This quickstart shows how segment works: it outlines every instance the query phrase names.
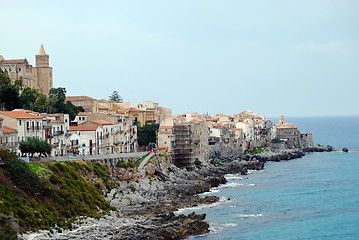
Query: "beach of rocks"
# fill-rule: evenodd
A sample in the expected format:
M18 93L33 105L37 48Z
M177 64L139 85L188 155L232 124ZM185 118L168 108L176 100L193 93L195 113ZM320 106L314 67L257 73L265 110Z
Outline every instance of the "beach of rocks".
M288 160L304 156L305 152L328 151L334 150L329 147L317 146L316 148L305 150L288 150L277 152L266 152L255 155L244 155L240 157L224 156L217 158L223 166L215 166L209 163L205 163L191 171L179 168L167 162L162 164L160 162L152 169L152 173L143 178L138 178L134 181L120 181L118 188L112 189L110 193L106 194L106 199L119 210L114 211L102 218L98 219L86 218L77 220L73 225L72 230L55 231L51 233L47 230L21 235L20 239L38 240L51 239L182 239L188 236L209 233L209 225L205 220L205 214L200 215L193 213L186 215L175 213L178 209L213 203L219 200L216 196L201 197L197 194L209 191L212 188L226 183L225 174L238 173L245 175L248 170L262 170L266 161L273 161Z

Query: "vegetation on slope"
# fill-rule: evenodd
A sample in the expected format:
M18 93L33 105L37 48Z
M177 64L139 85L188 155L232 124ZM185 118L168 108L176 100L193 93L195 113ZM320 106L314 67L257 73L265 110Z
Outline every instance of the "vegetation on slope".
M0 167L0 239L16 239L16 235L14 229L21 232L25 231L43 229L49 229L56 226L59 228L71 228L71 224L76 217L83 216L98 217L109 212L111 210L117 210L104 200L102 190L108 190L116 186L116 184L111 177L109 169L106 165L95 162L74 161L72 162L48 162L27 164L23 161L18 159L16 155L0 148L0 158L6 163ZM92 183L85 178L91 179Z

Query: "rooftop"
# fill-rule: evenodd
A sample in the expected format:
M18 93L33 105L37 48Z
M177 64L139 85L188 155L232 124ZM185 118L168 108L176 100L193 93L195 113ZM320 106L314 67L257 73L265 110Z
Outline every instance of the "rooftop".
M43 117L38 116L34 116L34 115L19 111L0 111L0 113L14 118L21 119L42 119Z
M66 99L66 101L97 101L96 99L86 96L67 96Z
M70 126L70 131L96 131L99 127L100 126Z
M113 125L113 123L109 121L103 120L92 120L91 122L102 125Z
M28 60L27 62L26 58L24 59L20 59L6 60L2 60L0 63L1 64L28 64Z
M15 130L10 128L4 127L3 128L3 133L14 133L18 131Z

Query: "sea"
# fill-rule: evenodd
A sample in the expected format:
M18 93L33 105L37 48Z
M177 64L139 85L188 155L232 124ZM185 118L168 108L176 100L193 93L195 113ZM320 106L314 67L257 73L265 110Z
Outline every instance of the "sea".
M359 116L347 116L345 117L286 118L286 121L295 124L301 132L313 132L314 144L330 145L338 149L345 147L349 149L348 153L340 151L336 152L308 153L302 158L288 161L272 162L265 163L264 169L259 171L252 171L247 175L230 174L226 176L228 183L212 189L201 196L214 195L220 198L219 202L209 205L203 205L192 208L182 209L178 212L187 213L194 211L199 214L206 213L206 219L210 225L210 233L203 235L190 237L189 239L207 240L218 239L309 239L359 239Z

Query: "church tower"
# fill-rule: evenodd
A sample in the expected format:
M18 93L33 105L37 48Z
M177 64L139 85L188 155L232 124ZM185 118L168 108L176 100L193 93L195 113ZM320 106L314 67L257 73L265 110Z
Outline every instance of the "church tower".
M49 67L49 55L47 55L43 46L42 44L41 46L38 55L36 55L36 67L34 67L33 72L33 78L40 90L42 94L48 96L49 92L49 91L53 86L53 84L52 67Z

